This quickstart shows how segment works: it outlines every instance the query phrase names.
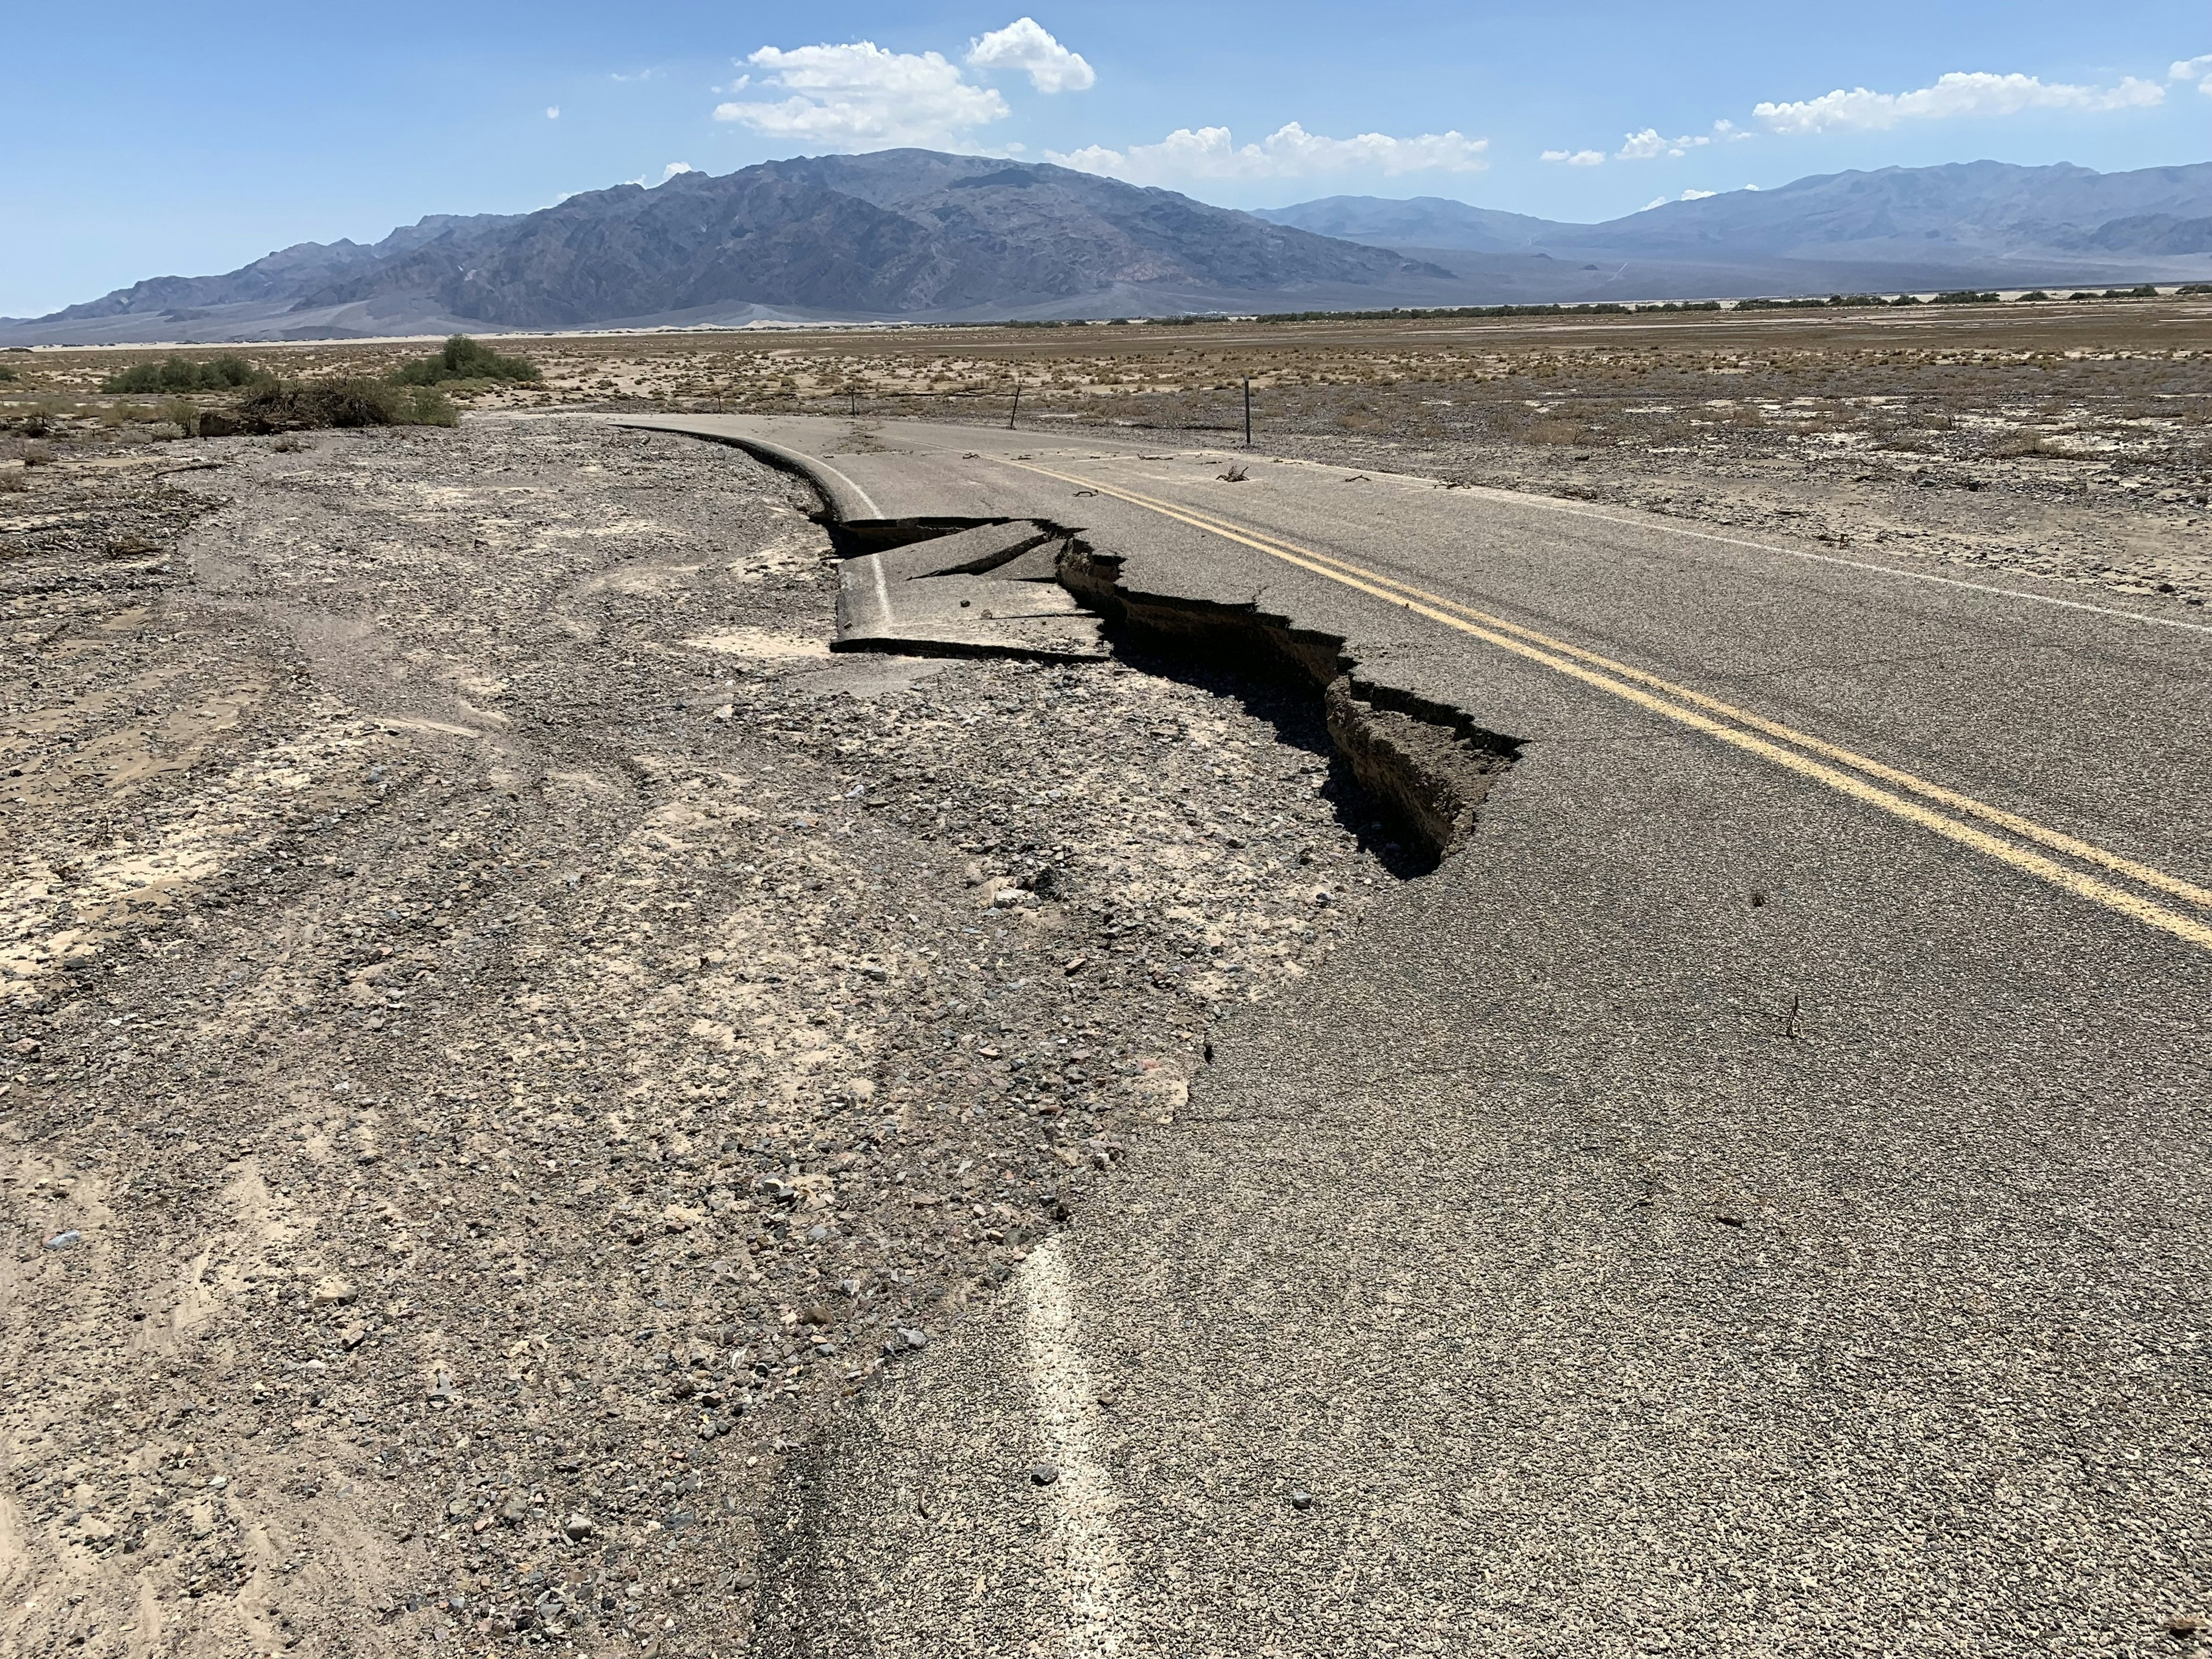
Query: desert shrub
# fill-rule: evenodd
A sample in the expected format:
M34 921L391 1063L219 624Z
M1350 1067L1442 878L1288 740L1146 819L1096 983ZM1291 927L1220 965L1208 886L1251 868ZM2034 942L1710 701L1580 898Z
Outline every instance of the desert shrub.
M2040 289L2027 291L2019 296L2020 302L2039 302L2050 301L2051 297L2047 292Z
M454 425L458 416L451 402L431 387L404 388L383 380L356 378L327 380L279 381L252 391L237 404L230 416L240 431L266 434L326 428L358 428L400 425Z
M0 364L0 383L11 383L18 380L19 376L12 366Z
M0 466L0 493L20 493L30 489L27 468L20 466Z
M1967 290L1955 290L1937 293L1930 303L1942 305L1995 304L1998 302L1998 295L1993 291Z
M2179 295L2212 295L2212 283L2203 283L2182 284L2177 290Z
M394 384L428 387L450 381L476 380L520 381L538 381L542 374L537 365L526 358L502 354L463 334L449 337L438 355L403 366L389 377Z
M26 468L52 464L53 458L51 447L43 442L32 441L23 444L21 459Z
M211 360L194 361L174 354L159 362L142 362L111 375L102 385L101 391L112 393L184 392L232 390L266 382L273 377L241 357L228 354Z

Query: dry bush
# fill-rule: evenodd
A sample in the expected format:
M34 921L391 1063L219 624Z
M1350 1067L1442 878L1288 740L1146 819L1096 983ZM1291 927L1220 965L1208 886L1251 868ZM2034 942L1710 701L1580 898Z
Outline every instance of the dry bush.
M23 444L21 457L22 464L26 468L51 464L54 458L51 447L44 442L33 441Z
M29 482L27 468L20 466L0 466L0 493L19 493L29 489Z
M403 388L381 380L347 380L275 382L248 393L235 407L234 418L238 429L266 434L321 428L357 428L399 425L453 426L458 416L452 403L432 387Z

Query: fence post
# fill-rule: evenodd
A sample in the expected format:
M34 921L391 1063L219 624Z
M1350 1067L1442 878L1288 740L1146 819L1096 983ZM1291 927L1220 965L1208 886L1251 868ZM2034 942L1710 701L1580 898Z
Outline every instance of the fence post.
M1014 377L1012 402L1008 422L1008 430L1014 429L1018 410L1018 402L1021 385L1018 375Z
M1249 375L1243 379L1244 428L1244 447L1249 450L1252 446L1251 382Z

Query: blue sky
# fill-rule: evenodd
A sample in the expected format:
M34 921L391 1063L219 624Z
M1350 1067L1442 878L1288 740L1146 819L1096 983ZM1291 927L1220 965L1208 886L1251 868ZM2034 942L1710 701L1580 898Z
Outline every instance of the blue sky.
M2107 4L1861 0L1837 7L1754 4L1171 4L825 3L812 7L394 0L368 9L242 0L216 9L120 0L99 7L17 8L5 45L10 160L0 174L0 314L34 315L151 275L222 271L294 241L375 238L428 212L521 211L630 178L657 184L677 164L720 173L774 156L912 143L1079 164L1234 206L1272 206L1328 194L1437 195L1559 219L1603 219L1686 191L1772 186L1814 172L1988 158L2119 169L2207 160L2212 137L2212 10L2197 0Z

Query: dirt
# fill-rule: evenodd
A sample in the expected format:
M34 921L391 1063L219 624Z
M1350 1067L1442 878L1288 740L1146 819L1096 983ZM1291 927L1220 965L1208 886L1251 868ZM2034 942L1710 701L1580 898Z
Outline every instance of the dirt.
M741 1651L754 1595L757 1519L775 1474L837 1398L919 1351L1172 1121L1214 1021L1311 967L1408 863L1332 763L1314 696L1143 659L1063 667L829 656L835 560L796 485L724 448L563 416L477 416L458 429L320 434L295 453L245 440L58 446L0 506L9 649L0 684L0 1649L25 1655L415 1654L452 1641L669 1656Z

